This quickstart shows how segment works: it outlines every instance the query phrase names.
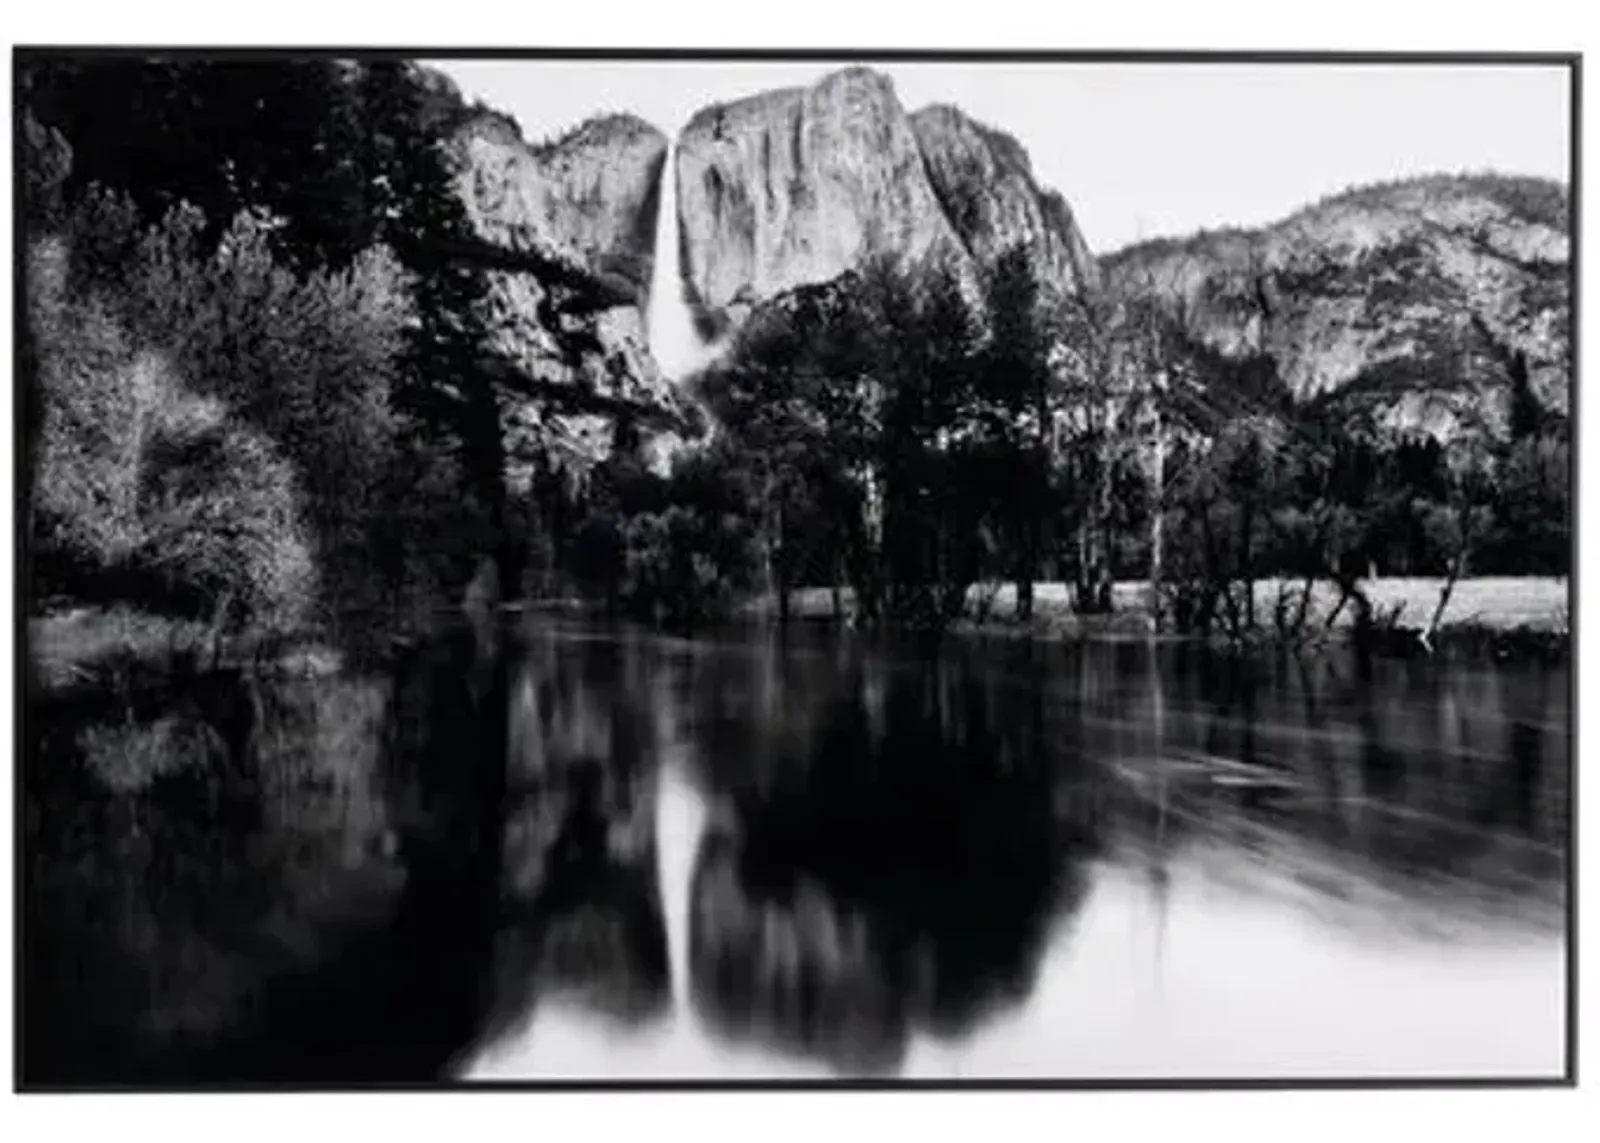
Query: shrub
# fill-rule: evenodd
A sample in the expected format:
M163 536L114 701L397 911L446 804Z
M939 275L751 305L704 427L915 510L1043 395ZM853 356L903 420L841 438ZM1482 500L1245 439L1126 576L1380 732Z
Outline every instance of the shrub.
M296 507L293 473L277 448L258 432L229 423L223 403L186 392L165 358L137 348L98 298L76 299L66 292L65 248L56 241L36 243L29 260L31 319L43 420L36 455L36 530L49 568L71 567L108 595L134 596L153 609L291 627L301 620L316 579Z
M622 531L624 568L622 591L623 606L638 617L677 626L688 626L725 616L740 589L748 587L748 560L740 542L741 525L737 519L719 518L695 505L673 504L658 512L643 511L626 518Z
M176 207L155 227L144 227L131 202L102 190L85 196L69 220L74 287L97 296L137 342L168 352L177 372L200 396L220 399L235 418L272 441L296 468L303 509L324 574L328 609L371 603L379 525L389 507L386 491L395 478L397 422L388 402L411 309L404 278L394 258L382 247L367 251L342 270L297 275L274 259L271 242L276 223L255 212L239 214L211 249L207 244L205 218L192 207Z
M84 728L77 736L77 743L91 772L113 793L132 793L146 788L157 778L187 770L208 773L220 765L218 758L226 752L212 729L201 722L167 715L148 725L95 724Z
M157 407L139 488L144 536L138 560L161 577L200 587L227 619L247 619L272 628L291 628L303 621L317 581L309 544L298 519L294 472L271 443L259 435L227 424L219 401L182 397Z
M127 340L102 306L92 303L69 305L65 291L66 247L56 240L37 243L27 258L31 330L37 367L37 393L40 400L40 434L35 444L33 506L44 541L66 557L107 565L116 564L137 546L139 538L135 495L139 445L133 430L139 423L139 404L147 395L148 370L137 367Z

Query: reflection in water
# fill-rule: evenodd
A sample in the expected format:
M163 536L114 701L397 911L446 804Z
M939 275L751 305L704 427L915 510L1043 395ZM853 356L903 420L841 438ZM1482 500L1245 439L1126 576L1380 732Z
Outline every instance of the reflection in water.
M726 1034L782 1043L848 1070L887 1070L902 1064L911 1028L958 1036L989 1011L1020 1000L1028 990L1049 922L1070 911L1082 889L1065 824L1052 813L1049 773L1039 756L1014 748L1032 729L1024 712L992 708L981 679L937 665L925 675L907 673L885 680L886 734L875 738L866 706L855 693L840 697L823 713L815 753L786 759L786 788L755 791L729 776L725 790L731 823L701 855L693 895L695 996Z
M504 663L484 656L464 631L401 659L388 679L265 682L229 672L148 679L129 669L114 688L85 688L33 702L23 780L29 812L21 949L27 986L22 1022L26 1081L51 1084L426 1081L448 1071L483 1021L483 970L497 922L504 767Z
M505 839L510 873L495 967L496 1004L486 1037L502 1038L546 1006L575 1007L605 1022L627 1027L658 1017L669 997L670 981L656 864L658 839L655 816L657 773L645 748L647 707L629 699L630 682L619 670L614 646L595 656L559 656L553 644L530 645L522 659L511 712L511 824Z
M691 873L696 856L703 846L706 821L705 807L699 795L685 779L680 766L668 765L662 768L658 796L659 883L668 942L670 964L678 1018L683 1019L690 1011L687 983L690 976L690 915Z
M1562 1065L1568 763L1566 667L1328 657L1238 662L1192 647L952 644L936 658L827 633L735 633L692 641L539 622L496 653L465 631L420 648L386 675L315 682L194 674L58 692L29 706L24 954L26 1074L38 1082L413 1080L464 1077L841 1075L1102 1077L1557 1075Z

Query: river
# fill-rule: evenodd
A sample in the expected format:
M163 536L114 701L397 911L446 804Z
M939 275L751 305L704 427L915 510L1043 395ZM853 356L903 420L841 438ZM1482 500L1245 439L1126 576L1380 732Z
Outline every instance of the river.
M1240 659L1184 645L948 640L937 653L825 629L733 630L691 639L542 618L519 626L494 657L459 649L406 676L249 686L251 718L230 747L216 705L168 696L117 729L115 758L182 755L186 717L212 751L249 757L251 812L207 830L204 860L171 840L189 815L221 815L228 796L180 802L182 762L156 760L112 790L91 714L49 714L42 754L100 766L93 827L35 822L33 902L45 917L32 960L39 1017L131 1045L184 1043L165 1078L343 1080L740 1079L830 1078L1127 1080L1559 1077L1565 1059L1569 668L1563 662L1270 656ZM127 1073L111 1054L90 1069L58 1033L38 1032L39 1075L95 1080Z

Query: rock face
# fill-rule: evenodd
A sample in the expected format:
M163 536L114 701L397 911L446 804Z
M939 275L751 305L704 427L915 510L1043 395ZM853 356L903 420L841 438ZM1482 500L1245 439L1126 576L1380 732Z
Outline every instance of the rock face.
M566 258L570 262L631 292L637 305L644 306L651 274L658 189L667 147L667 137L646 122L627 115L597 117L543 147L526 145L514 125L501 116L481 115L468 122L456 137L463 164L462 193L484 240L513 251L536 249Z
M515 454L523 445L540 444L581 470L608 455L617 421L627 418L654 434L671 437L686 416L680 397L650 355L643 318L653 264L655 220L668 139L657 129L631 115L592 119L547 145L528 145L514 122L495 112L479 109L462 118L452 137L458 192L483 248L472 254L485 264L491 290L488 303L496 350L547 397L509 410L508 443ZM585 348L576 361L561 346L575 341Z
M1031 249L1040 278L1074 294L1098 286L1098 266L1083 239L1068 204L1058 192L1038 186L1026 150L1013 138L976 122L951 105L934 105L916 112L911 119L927 175L946 216L970 257L983 266L992 266L1009 246L1022 242Z
M1538 399L1564 414L1570 405L1570 248L1567 190L1552 183L1486 176L1425 178L1345 192L1260 230L1211 233L1132 246L1096 262L1061 195L1039 185L1018 141L942 104L907 114L886 76L850 67L807 87L777 90L697 112L676 142L674 170L684 290L706 335L721 336L792 293L838 281L875 258L950 261L970 285L1015 244L1025 245L1046 288L1073 293L1154 294L1181 308L1192 333L1227 357L1269 357L1293 401L1368 400L1394 423L1443 432L1470 419L1501 423L1519 355ZM664 377L648 348L645 323L667 138L631 115L595 118L549 144L529 145L509 118L479 107L462 113L454 136L461 196L487 252L499 347L521 372L560 396L514 411L513 430L588 464L606 455L618 419L631 419L670 445L696 421L689 397ZM577 364L559 353L557 324L589 345Z
M1124 297L1151 292L1183 306L1190 331L1229 357L1262 352L1272 359L1291 397L1300 402L1331 399L1371 401L1393 426L1437 433L1451 432L1469 417L1486 417L1491 427L1503 422L1511 368L1507 355L1525 354L1531 389L1546 407L1567 413L1571 377L1568 205L1566 189L1542 180L1441 176L1357 189L1324 201L1262 230L1203 233L1183 240L1144 243L1103 259L1107 287Z
M678 143L676 170L683 268L689 293L709 332L740 323L752 306L798 286L825 282L879 255L902 259L949 258L970 277L1016 241L1030 244L1047 279L1072 290L1094 280L1096 270L1063 199L1036 186L1026 154L1014 140L976 124L954 108L935 107L907 116L889 79L866 68L852 68L831 74L809 88L783 89L700 111L687 125Z

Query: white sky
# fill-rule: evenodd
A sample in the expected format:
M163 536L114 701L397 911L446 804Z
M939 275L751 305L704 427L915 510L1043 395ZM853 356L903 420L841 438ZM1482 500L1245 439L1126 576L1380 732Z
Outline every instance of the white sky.
M955 63L883 64L908 112L932 102L948 102L1018 138L1029 151L1039 180L1065 194L1092 249L1102 253L1142 237L1186 233L1200 227L1264 224L1343 186L1417 173L1486 169L1569 180L1569 73L1559 67L1473 67L1436 65ZM462 60L430 63L453 76L466 93L516 117L532 142L550 137L597 111L631 111L672 134L699 108L776 87L807 84L840 65L810 62L749 62Z

